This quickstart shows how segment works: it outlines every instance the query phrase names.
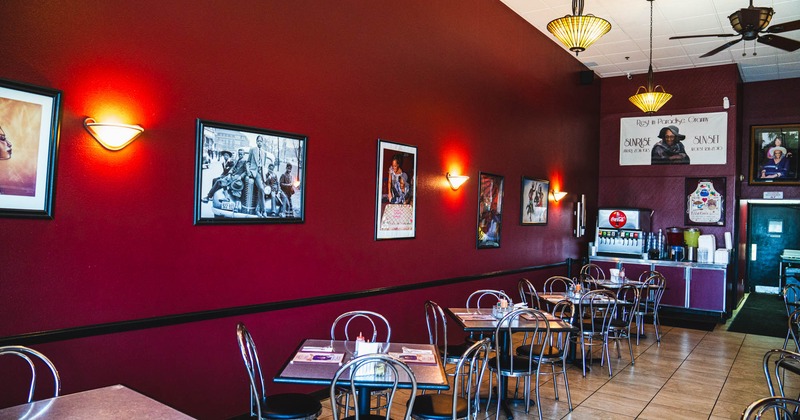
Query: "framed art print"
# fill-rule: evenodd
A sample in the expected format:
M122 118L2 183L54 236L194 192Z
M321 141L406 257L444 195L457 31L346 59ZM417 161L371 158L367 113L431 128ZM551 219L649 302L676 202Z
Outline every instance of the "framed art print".
M477 237L477 249L492 248L499 248L501 236L502 218L503 183L505 179L501 176L480 172L479 177L478 206Z
M726 181L724 177L715 177L711 178L685 178L685 193L684 197L686 201L685 222L686 225L704 225L725 226L725 207Z
M547 180L541 180L525 177L523 175L521 185L521 225L546 225L548 216L548 196L550 188L550 182Z
M61 91L5 80L0 80L0 216L52 218L56 161L61 119Z
M777 184L782 185L800 185L800 174L798 170L798 158L800 154L800 124L787 124L785 125L769 125L751 126L751 135L750 180L750 184L761 185Z
M195 224L236 223L304 223L305 197L306 148L307 138L302 135L197 119L196 181L195 192Z
M406 238L415 238L417 147L387 141L378 139L376 187L376 217L375 240Z

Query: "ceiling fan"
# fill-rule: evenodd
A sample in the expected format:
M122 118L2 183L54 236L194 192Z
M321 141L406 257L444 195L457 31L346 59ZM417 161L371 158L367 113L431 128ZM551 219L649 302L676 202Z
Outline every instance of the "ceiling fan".
M691 38L712 37L740 37L728 42L700 56L702 58L711 56L744 40L749 41L755 40L761 43L790 52L800 48L800 41L778 36L772 34L786 32L800 29L800 20L777 24L767 28L774 13L773 7L753 7L753 0L750 0L749 8L743 8L731 14L728 18L736 34L691 35L670 37L670 40Z

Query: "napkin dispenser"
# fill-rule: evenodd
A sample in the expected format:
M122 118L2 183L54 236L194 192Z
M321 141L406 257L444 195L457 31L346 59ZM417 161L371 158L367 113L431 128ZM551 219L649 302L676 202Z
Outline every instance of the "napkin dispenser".
M727 265L730 261L730 249L719 248L715 251L714 256L714 264L723 264Z
M356 368L355 377L359 378L381 376L385 374L385 364L378 362L369 362L357 366ZM382 353L382 349L383 343L375 342L368 342L357 340L356 343L355 356L357 357L372 354Z
M697 263L713 263L715 258L716 244L716 239L714 235L709 234L699 235L698 242L698 254Z

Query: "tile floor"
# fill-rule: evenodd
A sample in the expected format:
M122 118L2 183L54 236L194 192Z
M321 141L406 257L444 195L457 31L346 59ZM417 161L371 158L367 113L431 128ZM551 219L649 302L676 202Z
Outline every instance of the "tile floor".
M647 325L648 338L633 346L635 364L630 364L626 345L622 344L622 358L614 359L617 353L612 350L613 377L609 377L607 368L596 365L584 378L579 367L570 367L568 374L574 410L570 413L563 391L563 380L559 380L560 400L555 400L551 376L543 375L540 380L543 415L548 419L739 419L744 408L751 402L769 395L762 369L762 357L767 350L782 347L784 339L726 331L726 325L718 325L713 332L663 326L661 345L655 343L652 325ZM397 396L392 413L394 419L403 419L406 396ZM531 414L525 414L524 405L512 406L518 419L536 418L536 407L531 407ZM797 395L800 390L800 380L787 383L787 395ZM322 419L332 419L329 401L325 399ZM479 418L495 418L495 410L491 407L488 413L482 411ZM509 386L513 387L513 378Z

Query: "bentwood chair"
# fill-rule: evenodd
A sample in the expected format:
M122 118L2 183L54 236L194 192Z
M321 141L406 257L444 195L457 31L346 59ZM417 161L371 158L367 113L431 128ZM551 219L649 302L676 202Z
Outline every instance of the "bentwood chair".
M645 279L640 289L639 301L635 311L637 330L636 344L639 345L640 336L644 336L644 331L645 317L652 317L657 342L660 346L660 335L659 326L660 328L659 314L660 302L666 287L666 281L662 274L656 272Z
M429 341L430 344L437 346L441 354L445 365L445 370L448 364L457 364L468 347L465 343L454 345L449 344L448 339L447 317L441 307L436 302L428 300L425 304L425 315Z
M10 355L19 357L28 363L31 373L31 379L26 403L29 403L33 401L36 384L36 365L40 362L44 363L51 372L53 379L53 385L54 393L53 397L58 397L60 393L61 387L60 377L56 368L52 361L43 354L29 347L12 345L0 347L0 356ZM9 379L4 377L4 381Z
M319 401L315 398L305 394L295 393L287 393L266 396L265 391L264 380L256 347L249 332L243 323L238 323L237 328L237 338L242 357L250 381L250 417L255 416L259 419L316 419L322 413L322 407Z
M599 266L595 264L589 263L582 266L579 273L582 278L589 278L593 280L605 280L606 278L605 271Z
M544 289L545 293L549 293L568 292L571 286L573 286L573 282L570 278L562 276L552 276L545 280Z
M355 341L358 337L362 337L366 340L373 342L382 342L387 345L390 341L391 335L391 328L387 319L382 315L376 312L363 310L355 310L346 312L338 316L331 325L330 336L332 340L338 340ZM345 387L339 387L339 391L337 402L342 409L351 410L355 408L350 402L351 394ZM385 395L385 390L373 392L377 397L378 406L371 408L374 410L387 409L387 405L381 404L381 400Z
M608 347L608 337L610 324L616 309L617 301L614 294L607 290L598 289L589 291L581 296L574 316L575 322L579 328L579 333L571 338L581 349L583 376L586 376L587 363L591 361L592 347L601 346L601 357L605 355L605 360L608 364L609 376L613 376Z
M466 350L456 366L452 394L427 394L417 396L413 407L410 411L412 418L422 420L475 419L480 411L479 404L484 375L487 367L487 357L490 351L490 339L486 338L475 342Z
M521 278L518 282L518 290L520 297L520 302L531 308L540 308L540 300L537 292L534 286L531 281L526 278Z
M544 313L535 309L525 308L514 310L507 314L499 321L495 330L495 349L502 349L502 340L510 339L514 332L513 325L524 315L531 325L530 336L544 345L533 345L529 347L528 353L522 356L515 354L504 354L499 350L488 362L490 385L494 374L498 375L498 384L505 377L511 377L524 380L524 386L523 391L526 403L526 414L529 413L530 407L531 379L535 377L535 396L539 419L542 419L539 379L541 371L541 362L544 356L544 352L550 342L550 326ZM499 393L497 404L497 415L499 419L502 400L506 396ZM492 391L490 387L487 408L491 405ZM498 392L502 389L499 385Z
M775 397L785 397L784 388L787 372L796 375L795 379L800 378L800 353L778 349L774 349L766 352L764 356L762 365L770 396Z
M779 419L782 420L795 420L800 418L800 400L781 397L767 397L753 402L746 407L741 416L741 420Z
M617 300L623 302L627 303L623 305L618 301L616 311L610 322L608 338L609 341L614 341L617 352L617 359L621 358L620 347L619 342L623 340L627 341L632 366L636 362L633 356L631 340L631 325L635 315L634 309L638 307L640 294L639 290L636 286L629 284L623 284L617 291L616 296Z
M491 289L480 289L470 294L466 302L466 309L476 309L480 310L483 308L487 310L487 313L491 313L491 308L497 305L502 299L506 300L509 308L513 306L512 300L504 291ZM471 333L464 339L469 345L485 337L482 333L477 334Z
M789 340L790 336L795 346L795 351L800 352L800 342L798 339L798 335L800 331L800 309L797 309L790 313L788 319L787 332L787 336L784 343L783 349L787 350Z
M794 284L789 284L782 289L784 303L787 316L791 317L792 312L796 310L800 309L800 285ZM791 333L793 333L791 327L787 332L786 338L784 344L784 349L787 347L789 338Z
M403 362L390 356L382 354L370 354L352 359L338 369L334 376L330 389L330 398L334 420L340 420L339 407L337 399L343 385L336 385L345 374L349 374L347 389L354 398L371 398L371 392L360 396L356 382L360 377L367 381L374 380L387 381L392 385L386 389L387 406L385 416L360 413L358 401L354 401L354 416L347 417L346 420L390 420L392 406L400 380L401 373L408 378L411 384L410 395L407 405L409 409L413 408L417 390L417 381L411 369ZM378 366L382 367L383 373L378 375L374 373ZM411 411L407 410L404 420L409 420Z

